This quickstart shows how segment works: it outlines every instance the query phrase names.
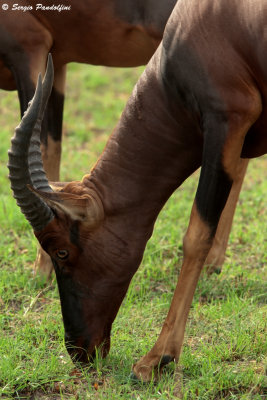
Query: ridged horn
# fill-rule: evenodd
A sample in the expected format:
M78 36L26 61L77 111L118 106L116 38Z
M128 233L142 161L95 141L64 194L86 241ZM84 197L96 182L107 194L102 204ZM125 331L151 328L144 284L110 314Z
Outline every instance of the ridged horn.
M53 191L50 187L43 169L40 148L40 139L41 123L53 82L53 68L51 55L48 60L47 70L43 85L39 74L36 90L33 98L19 125L15 130L15 133L11 141L11 148L8 153L9 157L8 165L9 171L9 177L14 197L23 214L36 232L41 231L54 217L52 210L44 202L28 189L28 185L33 186L46 191Z
M28 160L29 170L32 186L37 189L48 192L52 192L53 191L48 182L43 166L42 158L41 153L41 145L40 140L41 128L42 122L47 104L52 89L54 77L52 57L49 53L48 58L47 67L43 82L42 89L42 100L37 120L32 133L28 153Z

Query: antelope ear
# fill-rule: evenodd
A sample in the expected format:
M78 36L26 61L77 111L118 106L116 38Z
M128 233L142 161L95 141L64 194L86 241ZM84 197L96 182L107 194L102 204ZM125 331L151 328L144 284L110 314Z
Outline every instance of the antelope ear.
M30 186L28 186L31 191L45 202L48 206L56 211L62 212L66 214L73 220L80 221L87 225L87 226L94 227L102 220L104 215L102 205L91 196L86 194L84 195L79 195L70 193L62 192L46 192L38 190ZM57 185L57 190L61 190L63 188Z

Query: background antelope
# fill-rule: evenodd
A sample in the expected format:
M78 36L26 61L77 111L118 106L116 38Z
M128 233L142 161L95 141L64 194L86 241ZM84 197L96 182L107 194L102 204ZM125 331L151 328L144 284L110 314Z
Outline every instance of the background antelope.
M24 12L17 7L14 11L11 4L7 10L0 9L0 88L7 90L18 90L21 112L22 116L27 108L27 104L33 96L38 73L44 73L48 53L52 53L55 71L55 76L51 95L48 102L47 112L44 118L41 138L43 162L48 178L55 181L59 181L59 168L61 148L63 108L66 72L66 63L75 62L116 67L131 67L146 64L156 49L161 40L166 22L177 0L153 1L153 7L150 1L131 1L105 0L100 2L93 0L79 0L71 3L71 10L60 12L36 9L37 1L31 1L28 11ZM54 4L53 1L46 0L41 3L48 7Z

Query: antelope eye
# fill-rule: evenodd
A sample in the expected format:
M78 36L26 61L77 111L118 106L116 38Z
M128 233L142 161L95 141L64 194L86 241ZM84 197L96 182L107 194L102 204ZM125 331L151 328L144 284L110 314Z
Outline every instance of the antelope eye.
M56 256L61 260L64 260L68 258L69 254L70 253L66 250L59 250L56 252Z

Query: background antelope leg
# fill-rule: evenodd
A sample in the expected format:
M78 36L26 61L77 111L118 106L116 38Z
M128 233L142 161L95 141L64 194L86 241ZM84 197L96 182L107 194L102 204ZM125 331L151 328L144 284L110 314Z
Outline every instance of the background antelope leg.
M225 254L228 242L234 216L241 189L246 172L249 160L247 159L241 159L238 168L237 176L233 183L232 188L230 193L226 204L221 216L214 240L205 262L207 272L210 273L216 272L220 272L225 258Z

